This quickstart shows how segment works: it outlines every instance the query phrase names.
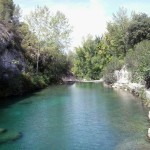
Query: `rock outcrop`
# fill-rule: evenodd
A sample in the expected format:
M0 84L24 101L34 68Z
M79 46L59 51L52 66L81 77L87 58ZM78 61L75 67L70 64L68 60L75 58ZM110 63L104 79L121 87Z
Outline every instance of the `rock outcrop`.
M130 92L136 96L141 96L139 97L145 100L145 106L146 104L149 108L150 106L150 90L145 88L145 85L144 85L140 83L135 83L131 82L132 74L133 73L129 72L127 68L125 67L127 66L122 66L124 67L120 70L116 70L114 73L115 76L117 80L116 83L115 83L111 86L114 88L119 88L130 91Z
M125 65L124 65L121 70L116 70L114 73L117 80L117 83L125 84L130 82L131 78L131 72L128 71Z
M1 84L9 82L11 80L25 70L25 62L24 57L20 49L19 50L19 46L16 46L15 36L13 32L8 29L2 24L0 24L0 82Z

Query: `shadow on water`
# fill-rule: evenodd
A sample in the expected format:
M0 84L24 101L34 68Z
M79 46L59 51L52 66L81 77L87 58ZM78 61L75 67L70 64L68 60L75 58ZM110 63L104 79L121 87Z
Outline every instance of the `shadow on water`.
M12 105L27 98L32 96L35 94L30 94L23 96L19 96L16 98L17 97L13 97L9 98L11 97L7 98L2 98L0 101L0 109L7 108L11 105Z
M37 96L39 95L37 93L42 91L43 89L40 90L38 90L32 93L27 93L23 95L18 96L14 96L5 98L0 98L0 109L7 108L12 105L19 102L24 101L24 100L34 96L36 95ZM66 82L61 86L65 85L66 86L71 86L76 83L74 82ZM48 87L43 90L50 88ZM51 86L54 87L56 86Z
M26 99L35 95L36 95L36 92L39 92L43 90L39 90L37 91L32 93L28 93L23 95L18 96L14 96L5 98L1 98L0 101L0 109L7 108L14 104L22 101Z

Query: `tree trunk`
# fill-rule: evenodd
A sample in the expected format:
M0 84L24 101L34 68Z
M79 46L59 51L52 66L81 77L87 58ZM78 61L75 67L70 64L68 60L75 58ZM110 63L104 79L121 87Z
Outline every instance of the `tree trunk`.
M38 48L37 56L36 69L36 74L38 74L39 70L39 57L40 53L39 55L39 50Z

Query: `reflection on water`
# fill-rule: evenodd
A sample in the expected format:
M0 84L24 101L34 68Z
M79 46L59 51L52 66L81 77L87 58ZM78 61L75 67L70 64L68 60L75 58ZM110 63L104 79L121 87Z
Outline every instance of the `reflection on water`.
M92 83L79 83L71 85L54 86L32 95L23 99L23 101L14 104L7 108L0 109L0 127L17 130L22 132L23 136L20 140L0 145L0 149L7 150L13 149L14 150L78 150L139 150L143 149L144 150L149 149L150 145L146 140L146 135L149 124L146 117L147 110L142 107L141 102L130 94L124 91L113 91L113 89L104 87L100 84Z

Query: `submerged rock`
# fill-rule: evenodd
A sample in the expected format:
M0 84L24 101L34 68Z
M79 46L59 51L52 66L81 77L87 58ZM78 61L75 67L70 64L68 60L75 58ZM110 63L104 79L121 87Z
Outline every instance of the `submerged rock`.
M22 133L14 131L9 131L6 129L0 129L1 133L0 131L0 144L5 143L10 141L14 141L22 137Z
M0 128L0 134L6 132L7 130L8 129L2 128Z
M33 102L30 100L22 100L24 101L20 101L19 104L24 104L22 105L27 104L31 104Z

